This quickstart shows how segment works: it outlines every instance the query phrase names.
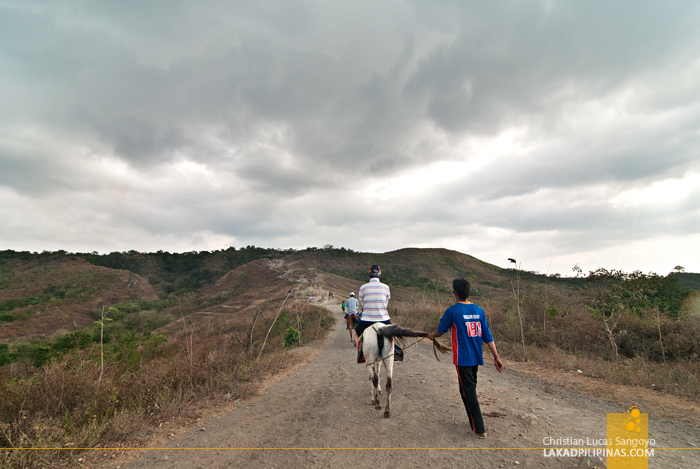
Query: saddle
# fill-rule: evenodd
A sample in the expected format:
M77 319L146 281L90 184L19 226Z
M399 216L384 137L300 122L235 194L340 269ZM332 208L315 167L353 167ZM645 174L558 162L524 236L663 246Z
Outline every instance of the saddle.
M359 338L357 345L358 349L357 356L357 364L365 363L366 361L362 351L362 347L364 336L364 332ZM403 361L404 356L404 352L399 345L397 341L394 341L394 361ZM378 345L379 355L381 355L383 348L384 340L378 340Z

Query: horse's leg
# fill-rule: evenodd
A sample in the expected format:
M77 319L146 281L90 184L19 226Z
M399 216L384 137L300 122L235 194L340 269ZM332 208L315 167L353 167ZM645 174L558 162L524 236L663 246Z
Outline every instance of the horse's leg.
M373 401L376 410L380 410L381 408L380 395L381 391L380 382L381 366L381 362L376 363L378 364L373 365L373 375L374 397Z
M385 351L388 351L389 355L382 360L385 364L387 377L386 386L387 402L384 414L384 418L389 418L391 409L391 399L392 387L393 367L394 361L393 352L394 354L393 345L393 340L389 340L387 339L384 345ZM386 356L386 352L385 352L382 354Z
M375 405L377 409L381 409L379 397L378 387L379 383L379 379L376 368L376 364L371 366L369 378L371 387L372 398L371 403Z
M377 342L378 338L376 332L370 328L365 330L363 334L364 339L362 344L363 354L367 363L373 363L379 356ZM377 364L372 364L369 370L369 379L371 387L372 397L371 403L379 406L379 394L378 390L379 384L379 380Z

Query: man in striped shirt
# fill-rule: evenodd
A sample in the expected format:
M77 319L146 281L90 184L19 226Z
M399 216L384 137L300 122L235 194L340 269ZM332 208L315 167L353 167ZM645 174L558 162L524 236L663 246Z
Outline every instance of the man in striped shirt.
M359 300L362 307L362 311L361 318L356 327L356 332L359 337L366 328L377 322L387 324L391 324L389 315L387 311L388 302L390 298L390 290L388 286L380 282L381 270L379 265L372 265L369 269L369 273L370 281L362 286L359 291Z

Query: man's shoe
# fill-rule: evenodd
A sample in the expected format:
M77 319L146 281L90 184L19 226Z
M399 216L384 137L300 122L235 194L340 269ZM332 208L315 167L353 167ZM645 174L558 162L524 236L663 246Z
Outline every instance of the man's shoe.
M476 433L476 437L480 439L485 439L487 438L487 434L485 433L480 433L482 434Z

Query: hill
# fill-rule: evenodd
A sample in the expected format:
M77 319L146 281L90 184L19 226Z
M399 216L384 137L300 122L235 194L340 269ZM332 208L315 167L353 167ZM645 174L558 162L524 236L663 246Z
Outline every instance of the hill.
M700 274L698 273L672 272L674 273L669 274L670 277L678 279L679 284L687 288L694 290L700 290Z
M50 335L62 330L74 330L93 323L92 313L105 305L120 303L129 300L152 300L157 298L157 294L147 280L133 272L96 266L74 256L50 256L32 255L0 259L0 341Z
M74 330L88 325L97 318L96 313L102 306L118 305L130 301L129 311L140 308L134 301L152 301L159 297L161 302L141 305L148 309L173 311L173 305L183 303L186 312L210 312L231 309L225 302L233 296L231 288L222 292L221 281L228 282L234 270L263 259L275 263L275 269L315 278L325 272L324 282L343 296L366 281L368 265L379 264L383 271L382 279L397 293L401 289L415 294L432 295L450 300L451 280L458 277L469 278L475 295L501 299L512 294L511 283L518 276L523 284L548 288L562 296L580 291L586 283L584 278L563 278L501 268L465 254L445 249L429 249L407 248L385 253L366 253L333 247L279 250L248 246L240 249L179 253L157 252L153 253L115 252L109 254L53 252L34 253L7 251L0 252L0 342L14 339L40 337L62 330ZM686 291L673 290L678 306L690 290L700 288L700 274L674 273L668 278L677 279ZM268 277L256 284L261 296L271 284ZM242 314L249 315L251 308L245 307Z
M698 400L700 324L691 312L679 314L680 305L687 309L698 305L697 295L681 285L676 275L640 279L654 283L620 320L614 338L619 362L614 359L604 324L594 302L597 285L588 278L559 278L501 268L451 250L410 248L384 253L361 253L329 247L290 251L250 247L212 252L73 254L62 251L38 253L0 251L0 396L0 448L52 441L63 447L113 446L116 442L138 442L146 429L156 427L167 419L191 424L192 407L226 403L250 396L264 378L296 363L305 348L296 347L325 336L335 321L341 300L367 280L368 265L381 264L383 281L391 286L390 316L395 323L417 330L434 330L443 310L452 302L451 279L464 276L472 281L472 299L484 308L502 355L511 360L570 370L580 369L605 383L632 384ZM0 451L0 465L47 466L70 450L47 453L16 453ZM100 314L103 306L108 317L103 321Z

